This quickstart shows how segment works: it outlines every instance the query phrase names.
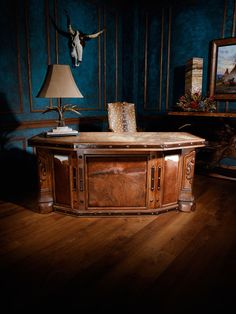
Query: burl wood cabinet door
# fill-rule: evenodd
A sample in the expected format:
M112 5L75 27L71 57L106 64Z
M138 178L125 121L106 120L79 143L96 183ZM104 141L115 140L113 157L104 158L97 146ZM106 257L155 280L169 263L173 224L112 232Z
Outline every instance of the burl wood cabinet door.
M179 170L180 164L180 158L179 154L168 154L163 157L162 179L161 185L162 189L161 198L161 205L164 206L170 205L174 204L178 202L179 192L179 183L180 173L179 175L180 168Z
M86 164L87 206L89 208L96 208L105 209L109 207L115 209L130 208L128 209L146 208L147 204L147 179L148 157L144 155L140 156L86 156Z
M71 189L70 160L70 156L63 154L65 155L59 154L54 154L53 158L54 188L54 195L55 203L58 204L64 205L71 206Z

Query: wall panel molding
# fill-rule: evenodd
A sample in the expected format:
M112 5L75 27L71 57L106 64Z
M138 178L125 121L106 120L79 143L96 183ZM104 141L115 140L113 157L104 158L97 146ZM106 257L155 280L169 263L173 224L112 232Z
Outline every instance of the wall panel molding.
M225 25L226 19L227 5L227 0L224 1L224 6L223 17L222 28L221 37L224 38L225 36Z
M160 24L160 29L158 41L156 41L156 37L151 34L150 24L151 22L151 13L146 11L144 25L145 29L144 36L144 68L143 91L143 107L144 111L153 111L160 112L162 105L162 95L163 73L163 64L164 42L164 9L162 9L160 15L154 16L154 21L158 21ZM158 52L159 56L156 65L156 69L154 69L153 64L150 64L151 57L155 58L149 54L151 54L151 48L157 47ZM150 76L149 78L150 72L158 69L158 79L159 83L157 83L155 87L150 85ZM149 105L149 101L151 98L154 99L154 104ZM151 81L155 81L155 77L152 77ZM152 73L153 76L156 74Z
M39 120L23 121L19 124L9 122L3 123L2 122L1 129L4 130L12 130L13 127L15 131L16 130L23 130L49 127L53 127L58 125L56 119L48 119L44 120ZM76 124L80 125L81 124L88 123L92 124L97 121L99 122L103 122L107 120L107 115L103 115L101 116L94 116L78 118L65 118L65 121L67 125L72 125Z
M36 39L30 33L30 21L31 23L33 17L30 17L29 12L30 7L28 1L26 1L25 4L25 14L26 36L27 58L28 78L29 92L28 90L30 105L30 112L34 113L39 112L44 112L42 111L46 108L42 106L42 109L36 109L34 108L36 104L35 103L33 95L33 86L32 82L33 78L33 73L34 69L32 69L32 54L31 45L34 46L33 42L32 41ZM44 58L45 64L45 68L47 68L47 66L46 62L50 61L50 40L48 23L49 15L48 17L49 12L48 7L48 1L44 1L40 3L43 5L43 10L44 14L43 19L43 24L45 27L45 32L43 36L44 37L45 47L45 53L46 57ZM43 67L43 64L40 63L40 71ZM50 100L46 100L48 101L48 107L50 104ZM40 85L39 84L38 89L39 90L40 89ZM41 31L39 28L39 33L41 33ZM39 51L40 54L43 51ZM44 48L42 47L40 46L40 48ZM37 41L36 42L38 45Z
M104 17L103 24L106 29L104 33L103 41L104 49L103 59L104 71L103 81L104 87L103 104L104 102L103 110L107 110L107 103L110 102L118 101L120 96L120 86L122 86L120 73L122 69L122 63L121 56L122 58L120 40L122 39L122 35L121 30L122 30L121 21L122 23L121 17L118 12L110 8L107 3L104 7Z
M118 13L116 13L115 18L115 50L115 99L117 102L118 98L118 76L119 64L119 60L118 43Z
M171 36L172 18L172 7L170 7L168 13L168 33L167 50L167 67L166 84L166 101L165 110L168 111L169 109L169 92L170 92L169 88L170 70L170 60L171 42Z
M145 111L147 108L147 81L148 63L148 32L149 28L148 23L148 13L146 13L145 16L145 36L144 43L145 41L144 56L144 87L143 85L144 93L144 103L143 107Z
M101 39L99 35L98 40L98 101L99 99L98 106L97 110L102 110L102 91L101 74L103 73L101 67L101 48L103 48L103 56L104 54L104 46L101 45ZM97 8L97 12L98 24L98 30L102 29L101 28L101 10L98 6ZM104 94L104 89L103 92ZM104 36L104 33L103 34Z
M235 35L235 31L236 19L236 0L234 0L233 16L232 31L232 37L236 36Z
M20 21L19 10L19 4L9 3L10 9L9 11L7 4L1 1L0 8L0 12L2 13L2 17L0 22L1 52L1 59L0 63L1 69L0 81L1 79L0 94L0 105L0 114L21 114L23 111L23 96L21 62L20 64L21 54L19 32L19 25Z
M19 40L19 29L17 17L18 17L17 13L18 7L18 3L16 6L16 10L14 13L15 17L16 33L16 38L17 56L17 70L18 86L19 104L19 112L22 113L23 111L23 93L22 84L21 71L21 67L20 60L21 56Z
M162 109L162 93L163 69L163 58L164 40L164 21L165 23L164 14L164 9L162 9L161 26L161 43L160 60L160 80L159 91L160 89L159 95L158 110L161 111Z
M107 71L106 62L107 58L106 57L106 49L107 39L106 30L103 34L104 37L103 42L103 53L104 51L103 58L104 59L103 66L103 74L104 82L103 80L104 92L104 98L103 96L104 102L104 109L106 109L107 90L107 86L106 81L107 77L106 72ZM103 9L103 25L105 29L107 28L106 21L106 11L104 6Z
M102 65L105 61L104 58L106 47L106 41L104 41L105 32L99 37L87 42L83 54L83 61L78 68L73 68L71 63L70 54L67 48L66 55L61 55L60 48L62 51L62 44L64 48L66 39L59 35L57 30L53 30L55 31L55 49L56 63L65 63L64 59L68 61L66 62L71 66L73 75L84 97L83 99L76 103L83 111L85 106L87 111L102 111L103 109L102 98L103 100L105 91L104 65L102 70ZM88 94L89 90L88 89L83 92L79 83L76 76L85 78L90 75L89 71L93 68L88 66L86 72L83 66L85 62L86 56L87 55L92 43L96 43L97 49L97 56L96 54L98 68L96 82L94 81L92 85L94 88L89 87L90 89L90 94ZM97 27L93 29L93 31L102 29L104 27L104 20L101 18L104 17L104 12L102 15L102 10L100 6L96 3L89 1L84 0L77 4L75 2L73 6L80 5L84 9L87 2L88 6L88 12L92 7L97 17ZM54 15L55 23L58 25L64 15L62 5L59 0L54 0ZM88 32L88 30L83 28L83 26L78 25L79 13L77 18L70 15L74 13L73 11L69 13L71 20L72 27L76 28L79 27L84 33ZM96 93L96 100L90 101L86 99L95 98L93 93ZM88 23L87 29L92 28ZM103 26L102 23L102 19L103 21ZM63 53L65 52L63 49Z

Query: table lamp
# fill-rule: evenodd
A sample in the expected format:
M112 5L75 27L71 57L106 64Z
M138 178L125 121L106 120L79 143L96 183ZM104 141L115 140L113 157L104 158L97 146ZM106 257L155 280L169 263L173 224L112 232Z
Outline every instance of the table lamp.
M67 111L76 112L74 113L80 114L76 105L70 105L68 104L62 105L61 98L83 98L83 96L79 90L75 82L69 65L53 64L47 66L48 67L45 79L41 88L36 97L45 98L59 98L58 107L48 107L43 113L52 111L56 111L59 115L58 122L58 126L45 134L48 136L60 136L77 135L78 131L72 129L65 125L64 114Z

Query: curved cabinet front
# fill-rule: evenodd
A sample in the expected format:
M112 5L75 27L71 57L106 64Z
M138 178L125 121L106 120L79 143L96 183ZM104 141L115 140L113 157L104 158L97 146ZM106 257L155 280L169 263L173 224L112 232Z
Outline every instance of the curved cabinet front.
M127 136L123 134L124 140L123 146L119 136L119 141L106 142L105 138L106 132L104 132L104 138L93 142L85 141L86 135L82 137L83 141L78 137L72 137L65 139L49 139L42 136L32 138L30 145L35 146L39 164L39 177L42 182L39 200L39 212L47 212L42 210L47 207L47 211L56 210L76 215L148 214L156 214L173 209L179 209L183 211L190 211L194 209L195 205L192 189L194 173L195 157L195 148L204 146L204 139L189 136L191 140L181 144L176 140L172 140L170 144L157 143L154 138L160 133L150 133L151 144L137 144L137 141L127 143ZM91 139L91 133L87 136ZM140 137L145 133L139 133ZM147 140L147 132L144 139ZM170 133L165 133L165 137L169 134ZM94 135L96 140L96 132ZM46 205L48 199L48 206Z

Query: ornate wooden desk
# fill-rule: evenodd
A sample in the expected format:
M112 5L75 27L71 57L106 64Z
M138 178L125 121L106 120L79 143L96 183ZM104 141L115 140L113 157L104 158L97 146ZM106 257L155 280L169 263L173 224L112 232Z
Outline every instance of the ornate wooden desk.
M39 205L38 212L46 213L56 210L75 215L101 215L124 214L155 214L172 209L177 209L188 212L194 209L194 197L192 193L196 148L205 146L205 140L188 133L178 132L146 132L124 133L102 132L84 132L76 136L51 138L40 135L28 139L28 144L36 149L40 182Z

